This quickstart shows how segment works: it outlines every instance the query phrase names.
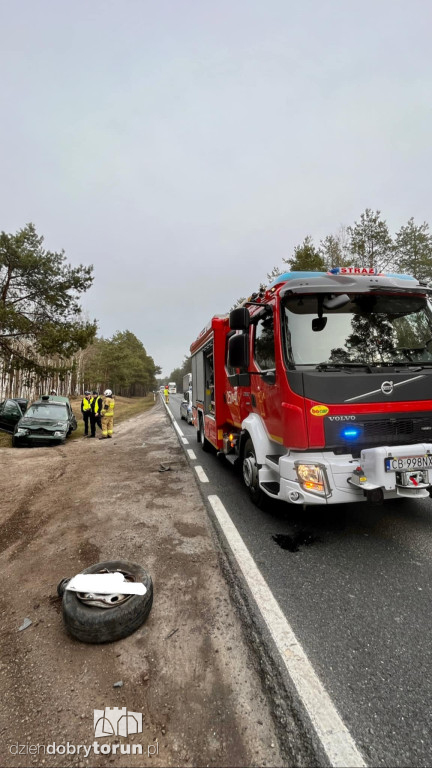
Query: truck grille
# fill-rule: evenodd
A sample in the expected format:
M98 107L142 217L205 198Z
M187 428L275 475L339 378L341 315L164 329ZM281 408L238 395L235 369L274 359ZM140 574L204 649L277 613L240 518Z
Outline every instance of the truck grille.
M427 433L432 432L432 417L427 418L400 418L381 420L366 421L360 422L363 432L363 440L368 441L386 440L386 442L391 441L390 444L398 442L423 442L432 438L432 433L429 437Z
M335 422L325 418L325 436L327 448L349 450L355 457L362 449L379 445L401 445L428 442L432 442L432 412L428 411L411 416L400 414L383 415L378 418L376 414L369 416L359 416L354 422ZM351 425L360 428L361 432L357 440L350 442L344 439L342 432L343 428Z

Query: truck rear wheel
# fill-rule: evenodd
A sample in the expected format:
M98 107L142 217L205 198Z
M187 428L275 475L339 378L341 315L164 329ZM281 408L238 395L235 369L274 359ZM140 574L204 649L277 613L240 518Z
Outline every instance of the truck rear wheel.
M248 438L244 447L242 467L243 477L243 481L246 487L252 501L257 507L262 508L266 500L266 496L259 486L258 474L259 468L256 458L255 451L252 440Z
M209 452L211 446L209 442L205 436L204 425L204 418L200 416L199 425L199 442L201 443L201 447L204 452Z

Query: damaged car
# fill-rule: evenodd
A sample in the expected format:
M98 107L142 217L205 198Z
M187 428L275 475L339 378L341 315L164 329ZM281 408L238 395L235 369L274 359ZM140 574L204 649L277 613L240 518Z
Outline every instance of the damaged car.
M46 395L39 400L30 405L25 413L16 424L12 440L13 447L18 447L24 445L44 445L54 442L64 442L69 434L77 428L77 422L72 410L69 400L65 397Z

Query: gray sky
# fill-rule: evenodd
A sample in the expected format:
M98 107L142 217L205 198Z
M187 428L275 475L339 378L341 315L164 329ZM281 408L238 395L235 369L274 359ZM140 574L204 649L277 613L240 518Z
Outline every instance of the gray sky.
M87 314L97 318L102 336L128 329L137 335L166 375L182 361L190 345L213 314L226 312L239 296L250 294L308 233L318 240L357 219L366 207L381 210L393 233L413 215L417 222L431 221L432 100L431 95L431 54L432 6L429 0L72 0L1 0L0 7L1 49L0 53L2 117L0 124L0 228L11 233L32 220L50 250L64 249L70 263L94 263L95 284L82 300Z

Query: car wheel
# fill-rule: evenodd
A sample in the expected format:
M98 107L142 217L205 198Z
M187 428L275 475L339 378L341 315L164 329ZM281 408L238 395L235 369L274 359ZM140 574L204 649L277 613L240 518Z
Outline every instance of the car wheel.
M12 447L20 448L19 447L21 446L21 442L14 437L16 436L13 436L12 439Z
M243 481L247 489L249 495L252 501L257 507L262 508L267 498L266 496L259 486L258 476L259 466L256 459L255 451L252 440L249 438L246 442L244 447L242 467L243 477Z
M204 418L202 417L200 418L199 427L199 442L201 443L201 447L204 452L209 452L211 447L211 445L205 436L204 427Z
M151 577L140 565L124 561L107 561L96 564L86 569L81 573L122 572L128 580L143 583L148 591L143 595L131 595L112 607L99 607L87 604L80 599L75 592L64 590L62 606L63 619L67 630L71 636L83 642L92 643L104 643L116 641L131 634L143 624L150 612L153 600L153 586Z

